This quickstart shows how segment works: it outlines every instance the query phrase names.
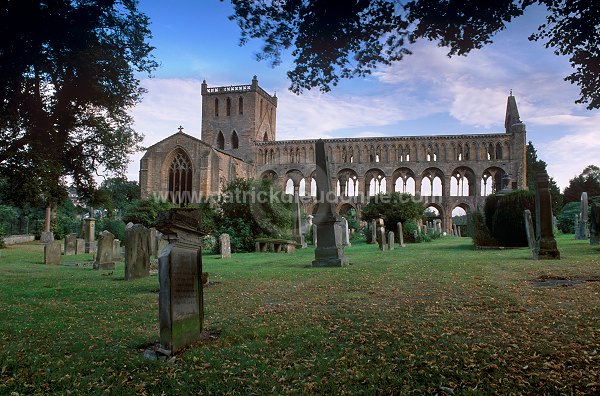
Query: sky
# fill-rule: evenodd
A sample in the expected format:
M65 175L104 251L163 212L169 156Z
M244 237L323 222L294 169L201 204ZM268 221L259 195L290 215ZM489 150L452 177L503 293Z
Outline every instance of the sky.
M258 62L255 56L260 50L262 41L254 40L243 46L239 45L240 31L236 23L227 19L233 12L229 1L209 0L140 0L140 10L150 17L153 36L150 42L155 47L154 54L160 65L151 78L140 74L141 83L148 91L141 102L131 112L135 121L134 128L145 135L143 146L147 147L175 133L180 124L186 133L199 138L201 127L201 84L204 79L209 86L249 84L255 74L262 88L278 97L277 120L277 139L439 135L503 132L507 97L511 89L516 98L521 119L527 126L527 139L533 142L539 157L548 164L548 172L562 189L589 164L600 165L600 110L591 111L574 103L579 97L579 89L563 79L573 71L567 58L557 56L541 42L531 42L526 39L544 20L544 9L532 8L493 38L493 43L464 57L446 57L447 50L427 41L421 41L411 47L413 54L388 67L380 67L371 76L343 81L328 94L308 90L301 95L291 94L286 74L292 63L291 54L285 54L282 64L273 69L268 62ZM140 153L132 156L126 176L131 180L138 180Z

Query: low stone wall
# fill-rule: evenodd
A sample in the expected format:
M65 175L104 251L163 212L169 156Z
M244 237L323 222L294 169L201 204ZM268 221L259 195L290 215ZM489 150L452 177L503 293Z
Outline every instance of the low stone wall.
M10 235L3 237L4 243L7 245L12 245L20 243L30 242L35 240L35 236L33 235Z

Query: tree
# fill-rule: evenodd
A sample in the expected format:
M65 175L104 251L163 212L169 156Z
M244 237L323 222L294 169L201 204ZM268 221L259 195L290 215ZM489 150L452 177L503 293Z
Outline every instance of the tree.
M236 20L241 30L241 45L253 38L264 39L263 51L256 56L260 60L270 60L273 66L281 63L281 53L291 47L295 65L288 73L292 91L298 93L305 89L317 88L327 92L342 79L370 74L378 65L388 65L410 54L409 45L420 39L435 41L441 46L449 48L448 56L465 55L490 43L494 34L506 28L508 22L522 15L525 9L536 3L546 7L548 11L546 22L539 27L538 32L531 35L530 40L544 40L546 47L553 48L556 54L569 56L570 62L575 71L564 79L580 86L581 96L576 103L588 103L588 109L600 108L600 39L597 30L600 20L600 5L596 2L577 2L566 0L503 0L492 2L467 2L455 0L412 0L403 5L394 0L299 0L259 2L252 0L231 0L235 12L229 19Z
M409 220L413 220L420 219L423 214L423 205L409 194L405 193L393 192L389 194L382 194L370 197L369 203L362 208L361 215L363 220L368 221L379 218L381 216L384 220L387 231L396 231L396 226L398 222L404 223Z
M589 197L591 197L600 195L600 168L595 165L589 165L583 170L581 174L569 181L569 185L564 189L564 199L565 203L580 201L581 193L586 191Z
M0 129L3 138L0 142L0 174L10 179L22 201L56 205L65 195L65 176L70 176L82 196L89 195L94 188L94 176L99 168L118 173L125 169L129 155L138 149L143 136L131 129L132 119L127 111L140 100L143 91L135 72L150 73L157 65L151 54L152 48L147 41L151 36L148 18L137 10L137 0L94 0L82 1L62 0L46 1L24 0L8 0L0 8Z
M140 199L140 187L138 181L128 181L126 178L119 177L105 179L101 184L97 194L99 203L96 202L94 206L102 205L111 215L115 209L123 211L122 210L129 206L133 202Z
M536 190L536 180L537 174L546 170L547 165L545 161L538 159L536 150L531 141L529 141L526 148L526 158L527 180L527 186L529 190L535 192ZM559 213L563 205L563 197L555 180L551 177L549 177L549 187L551 196L552 208L554 214Z

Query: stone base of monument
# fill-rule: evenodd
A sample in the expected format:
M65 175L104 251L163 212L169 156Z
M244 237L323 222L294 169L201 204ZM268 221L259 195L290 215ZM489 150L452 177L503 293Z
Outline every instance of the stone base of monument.
M331 247L327 248L321 248L317 247L315 250L315 259L312 263L312 267L340 267L349 265L349 259L345 256L342 248Z
M54 236L52 232L48 231L49 232L44 231L42 233L41 231L40 242L43 243L50 243L54 241Z
M93 269L98 270L114 270L115 268L115 263L113 262L94 262L93 267Z
M553 239L544 239L536 241L536 247L534 257L537 256L537 259L541 260L546 259L560 259L560 253L557 247L556 241Z

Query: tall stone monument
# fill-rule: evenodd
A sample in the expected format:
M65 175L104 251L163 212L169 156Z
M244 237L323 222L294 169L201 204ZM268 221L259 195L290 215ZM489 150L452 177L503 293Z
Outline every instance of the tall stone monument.
M160 341L162 348L173 353L199 340L201 336L203 325L202 259L201 254L200 209L191 209L175 208L161 214L155 226L162 234L164 239L168 241L168 245L162 250L158 259L160 288L159 297Z
M106 230L99 234L97 245L96 260L93 265L93 269L106 270L112 270L115 268L115 264L113 254L113 247L114 235Z
M341 233L338 225L339 220L335 213L334 207L334 203L329 201L334 194L331 193L330 179L324 141L320 138L315 144L315 151L316 167L315 176L317 188L317 211L315 215L314 222L317 226L317 234L318 244L315 250L315 259L312 263L312 267L338 267L348 265L349 261L345 255L341 239Z
M340 228L342 236L342 243L344 247L347 246L351 246L350 239L349 227L347 219L341 216L340 221Z
M95 218L84 218L84 237L86 245L85 250L86 253L95 253L97 248L95 238Z
M587 192L581 192L580 205L579 221L577 225L578 229L576 232L576 239L581 240L589 239L588 238L588 201Z
M548 176L545 170L538 173L536 179L536 194L535 198L536 220L536 245L535 249L538 259L560 259L560 253L553 233L552 222L552 210Z
M150 230L139 223L127 228L125 234L125 280L140 278L149 276L150 272L150 256L152 252L152 241L150 238Z
M403 227L401 222L398 222L397 225L398 239L399 247L405 247L404 243L403 234Z
M225 233L224 233L219 236L219 241L220 253L221 259L226 259L231 258L231 247L230 238L229 234Z

